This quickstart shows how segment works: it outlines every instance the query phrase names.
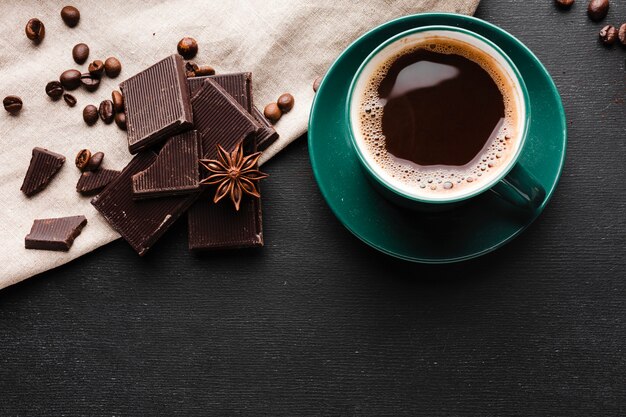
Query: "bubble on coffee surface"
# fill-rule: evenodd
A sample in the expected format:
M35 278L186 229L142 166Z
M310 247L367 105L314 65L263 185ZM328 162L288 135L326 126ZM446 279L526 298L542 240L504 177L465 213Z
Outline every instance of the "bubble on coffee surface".
M488 181L492 173L497 173L499 168L507 165L514 149L517 126L516 113L517 113L514 87L497 63L476 48L463 42L446 38L443 42L431 39L401 50L382 63L370 77L363 89L359 112L360 118L360 130L367 150L377 164L395 181L399 181L420 192L439 193L461 192L465 188L477 188L481 182ZM382 120L386 99L378 97L378 88L393 63L400 57L422 48L442 54L457 54L476 63L491 76L502 95L504 106L504 119L497 134L470 163L464 166L455 167L447 166L443 169L419 166L409 161L397 159L386 151L385 137L382 131Z

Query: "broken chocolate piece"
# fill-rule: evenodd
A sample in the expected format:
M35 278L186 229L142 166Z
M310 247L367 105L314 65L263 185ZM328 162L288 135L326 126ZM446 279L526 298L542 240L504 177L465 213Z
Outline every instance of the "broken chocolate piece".
M125 111L129 149L131 153L135 153L192 127L193 121L192 111L189 102L189 90L186 79L183 60L180 55L174 54L121 83L120 87L125 101Z
M196 130L174 136L168 140L160 152L155 162L145 170L132 176L133 194L135 198L146 198L187 194L199 189L199 168L198 161L200 157L199 140Z
M154 163L158 156L151 151L137 154L124 169L117 179L112 182L98 195L92 199L91 203L105 218L111 227L117 231L133 248L140 255L144 255L168 229L189 207L197 197L197 194L144 200L134 200L131 179L133 175L146 169Z
M216 82L245 109L250 113L252 109L252 91L251 80L252 74L248 72L241 73L237 73L188 78L187 80L192 98L200 89L204 80L209 78Z
M271 145L279 139L279 135L276 131L271 123L266 119L261 111L255 106L253 106L251 115L262 125L262 129L257 135L257 150L263 152Z
M103 189L120 175L120 171L105 169L99 169L96 171L89 171L82 173L77 183L76 190L83 195L88 196L94 195Z
M34 220L30 233L25 238L25 249L37 249L59 251L68 251L72 245L74 240L81 232L83 228L87 223L87 219L82 216L75 216L59 218L41 219Z
M32 151L32 155L30 163L21 188L22 192L29 197L43 190L49 183L65 162L64 156L36 146Z

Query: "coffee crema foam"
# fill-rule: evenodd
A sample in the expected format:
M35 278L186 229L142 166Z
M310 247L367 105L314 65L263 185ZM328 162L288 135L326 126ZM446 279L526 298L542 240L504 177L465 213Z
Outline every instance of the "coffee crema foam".
M519 124L517 119L520 111L516 96L517 92L509 77L494 59L475 47L459 40L442 37L431 37L403 49L379 65L363 86L358 111L360 133L364 142L364 149L393 181L402 183L419 194L433 195L438 194L446 195L463 193L480 187L481 183L488 181L500 172L503 167L507 167L517 148ZM502 95L505 108L504 113L504 120L498 131L471 162L463 166L456 167L446 166L442 169L436 165L431 167L418 165L406 160L397 158L386 151L385 137L382 131L382 120L385 102L378 97L379 86L394 62L400 57L423 48L442 54L457 54L476 63L491 76Z

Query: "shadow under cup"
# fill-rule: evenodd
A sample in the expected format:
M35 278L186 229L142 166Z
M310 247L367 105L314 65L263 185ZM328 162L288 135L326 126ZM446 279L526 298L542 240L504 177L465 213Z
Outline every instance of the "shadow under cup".
M543 200L545 192L536 180L517 162L526 141L530 116L529 97L524 81L516 67L506 54L496 45L480 35L464 29L448 26L427 26L406 31L391 38L379 46L366 58L357 71L349 88L346 112L350 122L348 128L352 146L356 153L366 175L383 196L398 204L409 208L433 211L451 208L468 200L486 191L490 190L511 203L524 209L535 210ZM415 49L417 46L442 43L447 41L474 51L490 59L489 66L497 66L497 72L507 78L506 82L509 99L515 100L514 107L515 134L511 143L512 148L506 154L508 159L484 180L476 181L476 185L465 184L462 188L453 192L426 192L417 185L395 179L375 160L370 150L366 149L366 142L361 130L361 117L365 91L372 77L381 66L404 51Z

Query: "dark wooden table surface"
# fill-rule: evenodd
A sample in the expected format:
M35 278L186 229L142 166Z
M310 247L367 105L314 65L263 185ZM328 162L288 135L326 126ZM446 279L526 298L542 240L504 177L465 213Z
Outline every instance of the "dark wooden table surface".
M535 51L554 77L564 100L570 131L567 163L561 183L548 209L532 227L510 245L480 259L452 266L427 267L390 259L365 246L342 227L322 199L311 172L305 138L301 138L265 167L272 177L264 186L264 221L266 245L262 250L196 256L186 251L186 226L179 223L146 258L139 258L120 240L72 263L0 292L0 416L87 415L266 415L585 416L626 416L626 157L625 70L626 48L603 48L596 39L600 25L586 19L586 1L578 0L571 12L557 12L551 0L484 0L476 15L508 29ZM614 0L606 23L626 22L626 2Z

